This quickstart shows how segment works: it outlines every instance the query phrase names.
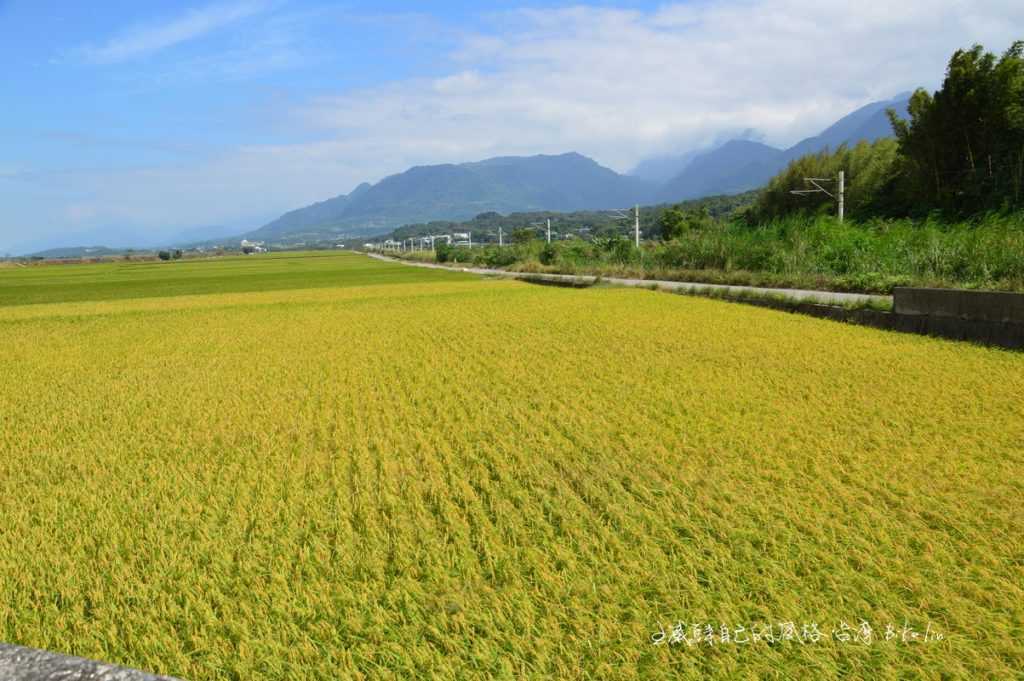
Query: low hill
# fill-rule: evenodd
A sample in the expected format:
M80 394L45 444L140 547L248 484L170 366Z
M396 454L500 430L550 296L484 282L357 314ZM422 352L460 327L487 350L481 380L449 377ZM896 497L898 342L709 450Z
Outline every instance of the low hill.
M63 247L47 249L35 252L27 256L33 258L52 259L71 259L101 257L123 253L125 249L117 249L104 246L77 246L73 247Z

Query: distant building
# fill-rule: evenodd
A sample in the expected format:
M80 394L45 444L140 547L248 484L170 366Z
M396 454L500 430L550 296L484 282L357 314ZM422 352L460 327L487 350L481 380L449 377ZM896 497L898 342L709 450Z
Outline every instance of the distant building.
M266 252L265 242L261 241L255 242L243 239L241 242L241 248L243 253L250 254Z

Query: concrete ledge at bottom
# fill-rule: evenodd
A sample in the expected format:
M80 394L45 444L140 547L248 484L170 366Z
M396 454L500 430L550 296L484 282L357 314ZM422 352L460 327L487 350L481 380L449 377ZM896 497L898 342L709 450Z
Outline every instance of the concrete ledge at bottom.
M897 287L893 291L894 313L905 315L926 315L932 317L946 317L997 322L1024 323L1024 294L1008 292L925 288Z
M772 301L750 300L741 302L757 306L786 310L796 313L834 321L845 322L893 331L938 337L947 339L972 342L1014 350L1024 350L1024 323L1004 322L922 315L904 315L891 312L869 309L850 309L834 306L804 302L791 305Z
M67 656L55 653L4 643L0 643L0 681L180 681L172 677L159 676L140 671L82 658Z

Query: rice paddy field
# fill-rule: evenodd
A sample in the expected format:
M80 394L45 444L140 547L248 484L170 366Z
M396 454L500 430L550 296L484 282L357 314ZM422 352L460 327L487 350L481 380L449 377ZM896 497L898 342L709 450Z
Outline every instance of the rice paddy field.
M828 679L1021 679L1024 656L1024 354L844 325L761 308L634 289L561 289L383 263L353 254L301 254L191 262L5 268L0 276L0 641L99 659L188 679Z

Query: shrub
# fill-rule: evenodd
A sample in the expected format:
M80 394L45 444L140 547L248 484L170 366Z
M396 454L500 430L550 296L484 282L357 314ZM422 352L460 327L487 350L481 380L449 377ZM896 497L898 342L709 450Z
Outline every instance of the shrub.
M558 251L556 247L553 243L545 243L541 249L538 258L542 265L550 265L554 264L558 256Z
M509 247L489 247L484 249L478 256L475 261L482 265L493 268L509 266L516 262L518 258L515 250Z

